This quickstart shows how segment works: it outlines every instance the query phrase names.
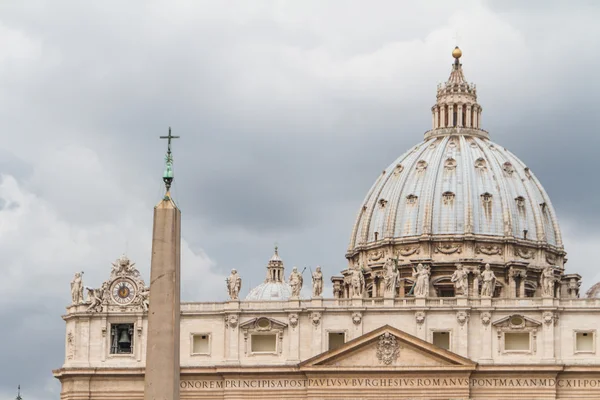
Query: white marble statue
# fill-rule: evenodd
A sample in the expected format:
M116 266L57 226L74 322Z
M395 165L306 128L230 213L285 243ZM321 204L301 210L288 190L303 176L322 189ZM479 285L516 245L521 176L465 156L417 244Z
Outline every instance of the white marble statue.
M455 287L455 294L458 295L464 295L464 296L468 295L468 272L464 270L463 266L459 263L460 264L456 264L456 269L451 278L451 282L453 282Z
M553 297L554 295L555 278L553 268L549 266L544 268L542 272L541 278L541 282L542 296L547 297Z
M293 267L292 271L290 275L288 283L291 289L291 297L296 297L296 298L300 296L301 288L302 290L303 280L302 275L298 272L297 267Z
M141 305L144 311L148 311L149 305L149 293L150 295L149 287L143 287L140 291L139 295L141 300Z
M101 312L102 310L104 290L103 288L94 289L92 288L87 288L88 292L88 297L91 301L86 311L91 312Z
M71 282L71 287L72 303L73 305L82 304L84 301L84 291L82 277L83 272L76 272L73 279Z
M429 268L425 267L419 263L414 271L412 275L413 279L415 279L414 293L415 297L427 297L429 290L429 277L430 273Z
M394 297L396 292L397 287L399 278L399 274L396 268L396 266L392 258L388 258L383 267L384 271L384 291L385 295Z
M238 274L236 269L232 269L230 275L226 279L227 288L229 296L231 300L239 300L239 293L241 289L242 282L241 278Z
M493 296L496 280L495 274L491 269L490 264L485 264L485 268L481 275L482 283L481 296L489 297Z
M321 267L317 265L315 272L312 273L312 284L313 294L312 292L313 297L321 297L323 288L323 275L321 271Z
M357 265L353 270L351 275L351 279L350 284L351 282L352 296L350 297L357 298L362 298L363 294L364 286L365 282L363 272L362 274L361 268Z

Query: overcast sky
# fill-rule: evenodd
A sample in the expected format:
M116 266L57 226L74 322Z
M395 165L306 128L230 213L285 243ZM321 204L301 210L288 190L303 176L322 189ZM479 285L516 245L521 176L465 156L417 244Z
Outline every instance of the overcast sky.
M165 142L158 139L171 126L180 139L174 143L175 175L174 195L182 210L182 300L225 300L224 277L235 267L244 279L242 295L265 278L265 266L277 241L289 275L290 268L321 265L327 278L346 267L345 253L354 220L364 196L382 169L421 139L430 126L436 85L448 78L457 31L466 78L477 84L484 125L492 140L507 147L528 164L547 189L558 214L569 259L567 270L584 276L584 290L599 279L597 250L600 239L598 159L600 115L600 56L598 51L600 3L593 1L494 1L261 1L28 1L0 2L0 250L3 277L0 281L0 398L14 398L20 382L25 400L59 399L60 386L50 373L64 362L65 326L61 316L70 300L69 284L74 272L84 270L84 285L97 286L109 276L111 263L125 251L149 281L152 209L161 197Z

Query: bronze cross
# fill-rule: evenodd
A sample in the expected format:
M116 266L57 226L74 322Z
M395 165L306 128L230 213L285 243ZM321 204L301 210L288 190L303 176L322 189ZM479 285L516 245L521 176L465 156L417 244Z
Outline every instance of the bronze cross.
M168 136L161 136L158 138L163 139L168 139L168 149L167 153L170 154L171 152L171 139L176 139L181 137L179 136L172 136L171 131L171 127L169 127Z

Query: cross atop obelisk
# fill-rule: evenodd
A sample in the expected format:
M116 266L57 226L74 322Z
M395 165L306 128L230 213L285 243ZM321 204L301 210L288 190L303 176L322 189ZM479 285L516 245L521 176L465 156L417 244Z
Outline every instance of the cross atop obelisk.
M167 151L165 159L165 170L163 174L163 180L165 184L166 188L166 193L165 198L171 197L169 193L171 185L174 178L173 173L173 159L171 149L171 140L180 138L180 136L173 136L171 133L171 127L169 127L168 136L160 136L159 139L168 139L168 144Z

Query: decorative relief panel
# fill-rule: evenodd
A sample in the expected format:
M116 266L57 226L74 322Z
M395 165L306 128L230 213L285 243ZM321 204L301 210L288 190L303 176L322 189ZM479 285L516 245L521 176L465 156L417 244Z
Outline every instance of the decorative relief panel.
M413 247L404 247L397 250L397 255L404 257L410 256L414 254L419 254L420 252L420 248L419 246L415 246Z
M297 313L293 313L289 315L288 319L289 321L289 325L293 328L295 328L298 324L299 318Z
M224 316L225 326L234 329L238 324L238 316L235 314L232 314Z
M354 325L360 325L362 321L362 313L358 312L354 312L352 315L352 321Z
M445 243L441 244L440 244L435 247L435 253L439 253L448 254L459 253L459 255L462 251L462 245L458 244Z
M502 252L502 248L497 245L493 245L489 244L491 245L477 245L475 250L476 254L497 255L501 254Z
M76 344L75 341L75 337L73 333L72 332L68 332L67 337L67 359L70 360L74 359L75 353Z
M457 321L460 326L466 325L464 324L468 321L469 317L468 313L464 311L459 311L456 315Z
M489 312L482 312L480 316L482 324L485 326L487 326L490 324L491 320L491 313Z
M415 319L417 323L417 324L421 325L424 323L426 316L425 312L419 311L415 313Z
M310 316L311 323L312 323L315 328L316 328L320 325L321 319L321 313L319 312L313 312Z
M392 333L386 332L380 336L378 341L376 355L380 362L386 365L390 365L395 362L398 357L400 349L400 345L397 339Z
M515 252L518 257L525 259L530 259L534 257L534 250L532 249L520 247L515 247Z

